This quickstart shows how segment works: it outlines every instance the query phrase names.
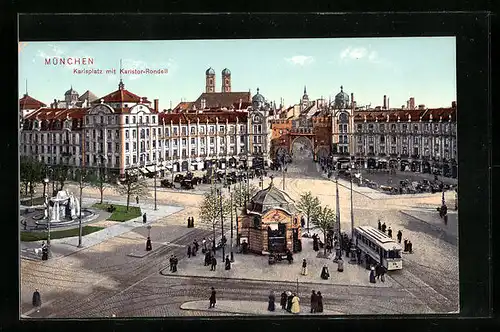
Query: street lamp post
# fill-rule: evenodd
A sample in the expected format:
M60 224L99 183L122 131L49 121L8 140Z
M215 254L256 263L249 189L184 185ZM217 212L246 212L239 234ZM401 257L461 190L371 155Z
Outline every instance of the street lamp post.
M78 246L76 247L81 248L82 246L82 199L83 183L84 171L82 168L80 171L79 181L80 197L79 220L79 229Z
M222 238L224 238L224 226L223 209L222 190L223 189L217 189L217 192L220 198L220 208L221 224L221 228ZM224 244L221 240L222 244L222 258L224 261L225 255L225 242Z
M337 244L336 253L339 256L335 258L341 258L342 256L342 251L340 246L341 236L341 231L340 214L339 193L338 184L338 180L339 174L337 169L336 179L335 177L336 189L336 217L338 226L337 235Z
M154 210L157 210L157 161L155 161L154 164ZM163 161L163 159L161 158L159 158L159 162L162 163Z
M353 175L354 165L355 164L351 163L350 190L350 200L351 218L351 239L354 239L354 224L353 205Z
M48 213L47 212L48 217L47 222L47 241L48 257L52 256L51 255L50 237L51 225L51 219ZM48 195L45 197L47 208L48 210L49 206ZM47 176L44 180L44 184L48 184L50 180L49 179ZM51 168L48 170L52 170Z
M231 190L231 186L229 184L228 186L228 191L230 195L230 216L231 220L230 239L230 245L231 249L230 256L231 262L234 262L233 243L233 208L232 210L233 202Z

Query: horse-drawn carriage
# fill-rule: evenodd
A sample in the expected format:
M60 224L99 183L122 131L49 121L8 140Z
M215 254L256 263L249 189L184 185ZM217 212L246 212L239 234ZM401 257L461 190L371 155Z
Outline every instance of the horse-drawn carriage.
M161 187L170 188L175 188L175 184L172 182L166 179L164 179L160 181Z

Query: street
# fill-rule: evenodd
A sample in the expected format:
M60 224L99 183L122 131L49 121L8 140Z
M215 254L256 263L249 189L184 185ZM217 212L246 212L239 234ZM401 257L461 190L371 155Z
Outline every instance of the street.
M185 222L188 216L194 216L198 222L197 207L203 197L198 194L157 191L159 204L184 205L184 210L161 219L152 226L151 235L152 243L169 242L143 259L127 256L147 235L147 229L140 228L55 261L21 261L22 314L31 310L31 295L36 287L40 290L44 302L54 301L42 307L39 312L32 312L27 316L34 318L107 317L114 314L118 317L187 316L221 315L223 313L180 309L181 304L190 301L208 300L210 287L216 287L219 300L243 300L260 302L265 312L269 292L274 289L279 303L279 294L285 290L296 291L297 284L288 282L265 280L258 281L222 279L199 277L164 276L158 272L167 267L170 255L174 254L181 260L185 259L187 245L202 238L212 236L211 227L197 222L194 229L185 228ZM320 285L312 283L300 283L297 288L304 307L308 307L309 295L312 289L320 290L323 294L325 309L348 314L398 314L445 313L458 311L458 249L456 245L440 238L439 231L424 224L415 226L416 221L400 212L405 209L416 208L421 204L440 204L441 195L407 198L394 195L382 200L375 200L354 192L353 197L355 225L376 225L379 218L396 232L401 228L404 238L410 239L414 245L414 253L403 255L403 270L388 273L397 286L380 288L355 285L336 285L333 279L331 285ZM320 199L321 203L335 207L335 184L319 175L315 163L305 160L298 160L289 166L285 176L285 190L295 201L304 191L310 191ZM339 186L341 221L341 229L350 233L350 192L348 188ZM282 172L273 172L275 185L282 190ZM104 195L116 199L116 194L110 188ZM85 195L98 197L98 193L89 188ZM271 182L268 177L264 182L264 188Z

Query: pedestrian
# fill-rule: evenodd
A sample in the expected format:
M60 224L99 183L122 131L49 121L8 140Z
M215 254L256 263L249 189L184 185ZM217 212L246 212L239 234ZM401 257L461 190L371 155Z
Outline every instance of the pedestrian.
M327 265L325 264L322 269L321 274L321 278L325 280L326 280L330 277Z
M38 313L42 304L41 300L41 296L38 290L39 289L35 289L35 293L34 291L32 299L32 304L37 310Z
M337 260L338 267L337 271L339 272L343 272L344 268L344 264L342 258L339 258L338 262Z
M202 240L202 253L205 254L207 250L207 247L206 240L204 237Z
M402 231L400 229L397 234L398 243L401 244L402 235Z
M43 245L42 243L42 260L48 260L48 245L44 243Z
M191 247L192 246L188 245L187 254L189 259L191 257L192 249L191 251Z
M316 234L314 234L313 237L313 250L315 251L319 251L319 243L318 238Z
M318 313L322 313L323 311L323 300L322 295L320 291L318 291L317 294L317 311Z
M385 234L386 230L386 226L385 222L384 222L381 227L382 232L384 232Z
M174 255L173 261L174 263L174 268L173 272L177 272L178 258Z
M143 215L143 223L146 223L147 221L147 217L145 212Z
M370 272L369 279L370 283L376 283L375 274L375 268L373 266L370 268Z
M306 274L307 276L307 264L306 259L303 259L302 266L301 274L305 276Z
M357 260L357 264L360 264L361 262L361 250L358 248L356 251Z
M380 279L381 274L382 274L381 270L382 266L379 264L378 263L375 267L375 275L376 279Z
M169 260L170 272L173 272L174 258L174 257L172 254Z
M300 298L295 294L293 294L292 302L291 311L293 314L298 314L300 311Z
M190 228L191 228L191 224L190 217L188 217L187 220L187 227Z
M205 253L204 266L207 266L211 264L211 255L210 251L208 251L206 252Z
M136 204L139 204L139 196L136 196Z
M389 227L387 231L389 237L392 238L392 230L390 226Z
M412 253L412 242L410 241L409 240L407 246L408 244L408 250L411 255Z
M406 238L404 241L404 252L408 252L408 241Z
M191 227L194 228L194 217L191 217Z
M148 235L146 245L146 251L151 251L152 249L152 245L150 237Z
M215 271L216 269L217 261L215 257L216 256L212 256L211 263L211 271Z
M310 301L311 305L310 313L314 313L317 312L317 295L315 291L316 290L312 290L311 297Z
M378 230L382 230L381 222L379 218L378 223Z
M194 250L197 252L199 249L199 245L197 240L195 239L193 242L194 246Z
M231 268L231 264L230 260L229 255L226 255L225 262L225 270L230 270Z
M293 256L290 250L287 250L287 255L286 253L287 259L290 265L293 261Z
M269 296L268 307L268 311L270 311L274 312L275 310L275 298L274 291L271 291Z
M287 305L286 310L289 312L291 312L292 303L293 297L292 293L289 291L287 291Z
M280 304L282 309L285 310L286 310L287 299L287 295L285 291L283 291L281 295Z
M386 271L385 267L381 266L381 271L380 280L383 282L385 282L385 275Z
M209 299L210 303L209 304L209 308L215 308L216 300L216 292L214 288L215 287L211 287L211 294Z

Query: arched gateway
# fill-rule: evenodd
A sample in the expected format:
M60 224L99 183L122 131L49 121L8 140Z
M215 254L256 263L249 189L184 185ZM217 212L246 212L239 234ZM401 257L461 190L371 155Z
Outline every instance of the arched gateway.
M313 159L314 157L314 149L312 141L310 138L303 136L299 136L292 141L291 148L291 154L294 159Z

